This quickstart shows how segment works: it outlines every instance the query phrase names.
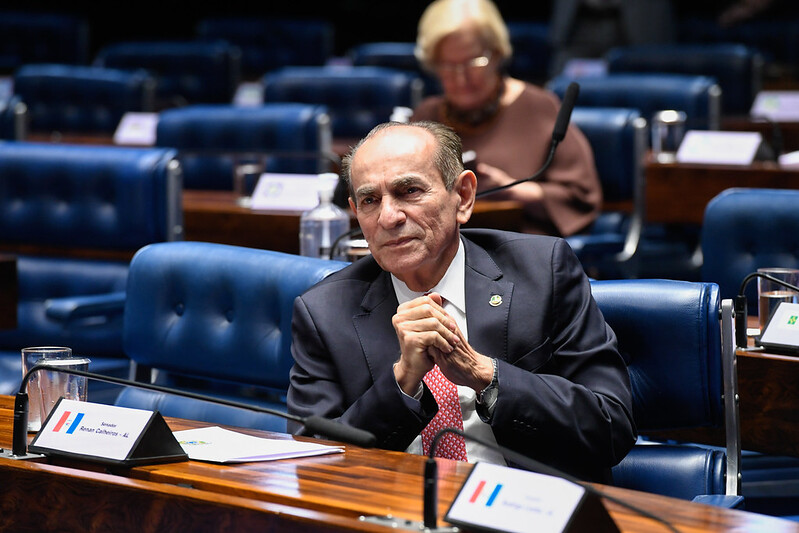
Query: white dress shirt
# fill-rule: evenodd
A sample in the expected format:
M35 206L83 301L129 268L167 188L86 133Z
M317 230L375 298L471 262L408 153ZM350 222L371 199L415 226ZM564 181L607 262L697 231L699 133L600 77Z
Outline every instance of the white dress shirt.
M444 299L443 308L456 322L464 336L468 341L468 332L466 318L465 281L465 252L463 242L460 241L457 253L441 281L435 286L424 292L411 291L404 282L391 275L392 282L399 304L406 302L430 292L438 292ZM482 421L476 410L476 392L469 387L457 386L464 424L464 432L496 445L496 440L489 424ZM473 463L479 461L505 465L506 461L500 453L469 439L465 439L468 462ZM417 437L406 450L408 453L422 454L421 435Z

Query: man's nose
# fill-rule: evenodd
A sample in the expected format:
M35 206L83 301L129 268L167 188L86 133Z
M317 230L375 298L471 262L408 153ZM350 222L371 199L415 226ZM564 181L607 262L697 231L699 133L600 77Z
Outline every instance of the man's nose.
M383 200L381 203L381 209L379 219L379 224L386 228L391 228L397 226L405 221L405 215L404 211L399 204L394 200L389 198Z

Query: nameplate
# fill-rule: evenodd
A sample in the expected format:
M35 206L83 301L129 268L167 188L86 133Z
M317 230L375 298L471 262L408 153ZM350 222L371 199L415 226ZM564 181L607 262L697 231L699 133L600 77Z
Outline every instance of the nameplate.
M121 119L115 131L113 138L114 144L120 145L153 146L156 141L156 132L158 121L158 113L132 112L126 112Z
M753 162L757 151L762 142L762 135L757 132L717 131L692 130L687 132L677 151L676 158L677 162L686 163L720 164L739 165L748 165Z
M287 211L304 211L314 208L319 202L318 190L319 178L317 174L291 174L263 173L259 179L253 192L251 207L253 209Z
M779 352L788 352L794 355L799 354L799 303L781 302L773 313L765 327L759 340L759 344L764 347Z
M788 122L799 121L799 91L762 91L757 94L750 110L750 116L755 118L760 117L764 117L777 122Z
M29 447L30 452L48 455L60 455L119 465L135 465L188 459L187 455L175 438L158 412L71 400L62 398L56 405Z
M447 522L472 530L499 531L513 533L529 532L533 523L536 533L560 533L570 531L619 531L597 497L578 485L564 479L488 463L477 462L449 509L445 518Z

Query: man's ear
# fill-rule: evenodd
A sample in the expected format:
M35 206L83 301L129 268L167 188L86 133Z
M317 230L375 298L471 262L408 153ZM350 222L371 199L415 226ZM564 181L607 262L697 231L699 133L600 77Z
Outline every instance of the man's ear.
M470 170L464 170L457 178L454 185L454 191L458 194L459 202L457 212L457 222L462 225L466 223L470 218L473 210L476 197L477 181L476 175Z
M357 209L355 204L352 198L350 197L348 197L348 201L350 208L355 215L357 216Z

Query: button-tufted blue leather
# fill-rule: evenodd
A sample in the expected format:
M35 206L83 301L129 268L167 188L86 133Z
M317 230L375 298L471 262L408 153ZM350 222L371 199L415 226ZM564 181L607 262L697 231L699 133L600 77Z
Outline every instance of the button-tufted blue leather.
M285 407L282 399L288 388L289 370L293 362L290 352L293 299L327 275L347 264L275 252L210 243L175 242L150 245L138 251L131 262L124 316L124 347L126 354L140 365L159 369L175 376L186 376L212 383L196 391L246 402L248 398L235 392L246 388L255 391L248 400L263 405ZM205 405L185 398L171 398L146 391L124 391L119 400L121 405L146 408L156 405L163 414L226 423L233 419L210 417L210 413L224 413L232 408ZM285 422L265 415L240 413L236 414L255 426L285 431ZM169 384L181 385L179 378Z
M215 189L232 190L235 159L249 153L269 155L265 170L272 172L316 173L328 170L330 162L330 123L325 106L289 102L265 104L254 108L220 104L201 104L166 110L160 112L156 135L156 146L177 148L180 154L184 177L184 187L190 189Z
M71 133L113 133L124 113L152 111L155 80L143 70L129 71L107 68L71 65L49 64L32 64L21 67L14 75L14 92L27 105L31 131L57 131Z
M708 203L704 214L702 232L702 248L704 260L701 272L703 280L718 283L723 298L733 298L737 295L744 277L762 267L780 267L799 268L799 190L733 188L720 193ZM747 284L746 294L750 314L757 314L757 280L753 279Z
M373 127L388 120L395 106L414 108L421 98L423 86L420 76L409 72L389 68L365 66L342 67L338 66L317 67L287 67L267 73L262 78L265 102L299 102L326 105L330 117L333 136L339 138L361 138Z

